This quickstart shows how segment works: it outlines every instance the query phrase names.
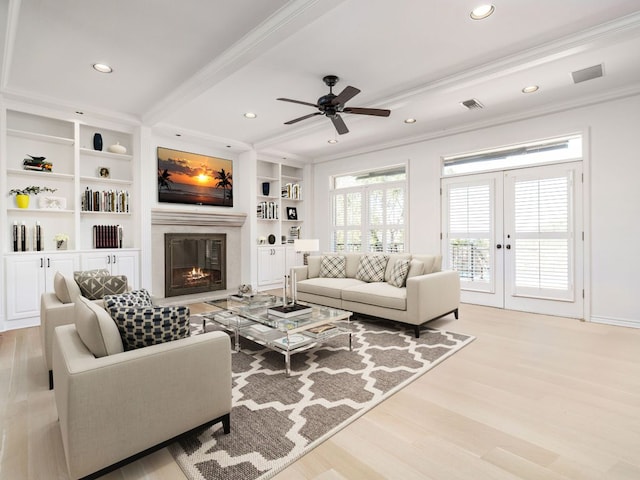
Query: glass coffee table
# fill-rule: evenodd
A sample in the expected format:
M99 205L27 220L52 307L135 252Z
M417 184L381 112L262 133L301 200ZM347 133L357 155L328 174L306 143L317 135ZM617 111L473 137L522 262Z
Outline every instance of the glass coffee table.
M282 298L266 294L255 294L255 295L239 297L234 295L227 298L225 310L203 314L203 328L208 320L233 333L236 351L240 350L240 337L246 338L285 355L285 365L287 377L291 374L290 359L292 354L307 350L339 335L349 335L349 350L352 351L352 337L351 330L343 325L349 323L352 312L298 301L297 305L308 307L306 313L285 317L274 315L269 310L283 305Z

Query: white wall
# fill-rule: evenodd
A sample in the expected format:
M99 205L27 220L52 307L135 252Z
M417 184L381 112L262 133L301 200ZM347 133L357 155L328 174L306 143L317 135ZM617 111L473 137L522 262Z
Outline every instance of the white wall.
M638 297L639 287L640 257L636 245L640 236L640 155L638 145L640 138L640 95L464 133L447 135L413 144L314 165L314 235L321 239L321 250L329 249L330 202L328 189L330 176L343 173L365 170L407 162L409 167L409 250L413 252L440 252L440 158L444 156L577 132L583 133L589 140L585 164L586 191L591 193L586 200L585 211L590 213L585 220L585 270L591 277L586 279L588 304L584 306L592 320L640 327L640 301Z

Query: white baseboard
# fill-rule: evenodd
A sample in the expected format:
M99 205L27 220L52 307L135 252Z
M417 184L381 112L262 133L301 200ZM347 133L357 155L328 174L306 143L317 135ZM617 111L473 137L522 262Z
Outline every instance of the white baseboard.
M618 318L604 317L600 317L591 315L590 322L605 324L635 328L640 328L640 320L635 320Z

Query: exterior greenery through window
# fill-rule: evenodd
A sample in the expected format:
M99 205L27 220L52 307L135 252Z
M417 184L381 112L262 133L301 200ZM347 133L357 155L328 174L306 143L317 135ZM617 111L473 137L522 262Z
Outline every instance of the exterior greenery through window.
M406 202L406 169L403 165L376 171L356 173L333 177L332 202L332 220L331 243L332 250L338 252L404 252L406 248L405 206Z

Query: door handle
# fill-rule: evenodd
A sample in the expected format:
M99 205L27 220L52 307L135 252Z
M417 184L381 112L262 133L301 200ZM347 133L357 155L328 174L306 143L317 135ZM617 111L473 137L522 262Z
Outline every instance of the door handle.
M42 258L40 258L40 268L43 268L44 266L44 259Z
M111 256L113 257L113 262L111 263L116 264L116 255Z
M50 268L50 258L47 258L47 268Z
M502 245L501 244L497 244L496 247L497 249L501 249L502 247Z
M509 250L511 249L511 245L510 244L506 244L505 247L508 251Z

